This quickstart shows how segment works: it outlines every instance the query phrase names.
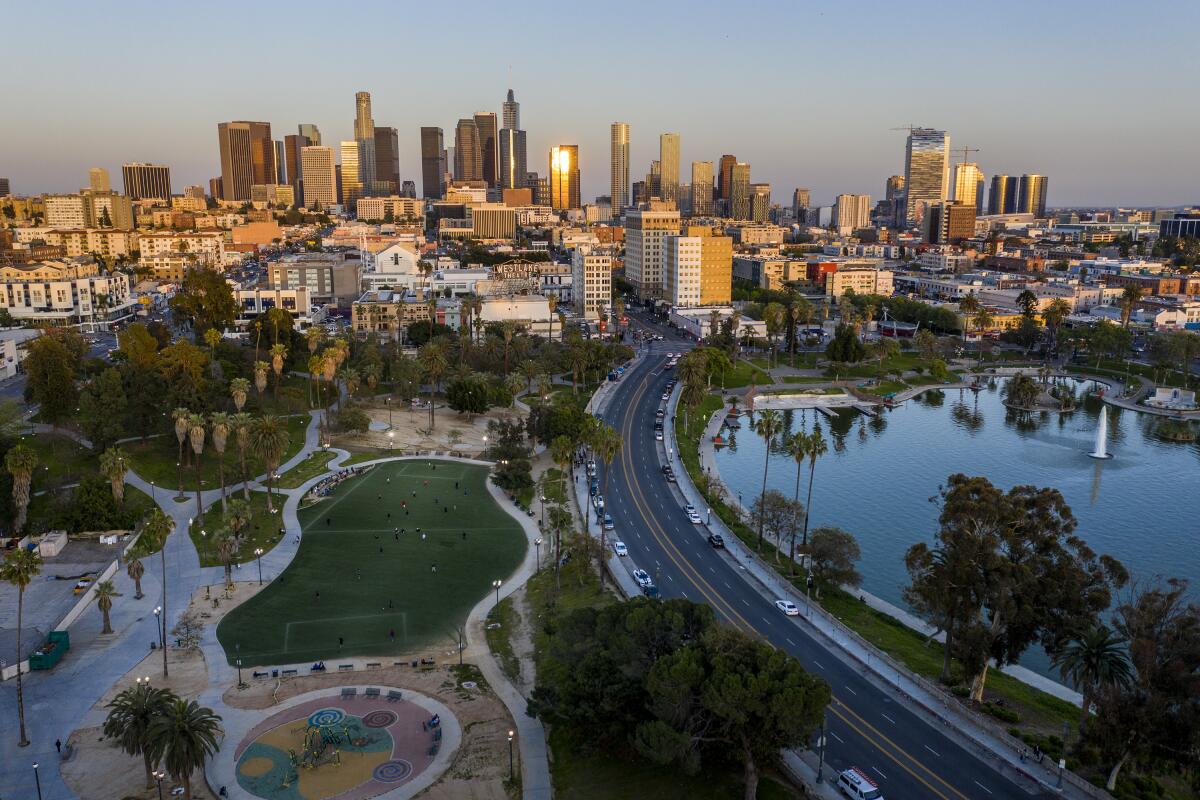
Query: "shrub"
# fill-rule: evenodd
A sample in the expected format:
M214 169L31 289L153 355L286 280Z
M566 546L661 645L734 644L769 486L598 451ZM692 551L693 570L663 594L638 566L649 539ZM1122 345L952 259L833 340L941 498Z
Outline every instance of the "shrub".
M1016 711L994 703L989 702L982 705L982 710L986 713L1005 722L1016 723L1020 721L1020 716Z
M355 406L347 406L338 414L337 423L340 429L347 432L358 433L364 433L368 431L371 420L370 416L366 412Z

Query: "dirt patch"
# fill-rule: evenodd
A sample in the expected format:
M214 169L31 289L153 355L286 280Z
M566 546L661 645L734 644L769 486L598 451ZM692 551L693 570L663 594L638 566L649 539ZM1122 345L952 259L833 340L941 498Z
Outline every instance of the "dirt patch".
M444 405L444 400L439 399L435 411L435 423L432 431L429 430L429 415L427 405L409 412L407 404L393 404L390 416L386 405L381 401L373 401L357 406L371 417L373 429L363 434L335 434L332 438L332 446L352 450L375 449L386 450L391 449L398 454L402 451L452 450L473 456L482 452L488 423L491 419L502 420L524 416L516 409L491 408L486 414L469 416L454 411Z
M98 725L74 730L66 741L72 756L61 764L60 771L64 781L76 796L96 800L122 800L126 798L157 800L158 787L146 788L142 758L128 755L103 736L102 727ZM121 691L134 685L136 678L149 676L154 686L171 689L182 697L195 698L208 686L207 670L202 651L193 648L168 650L168 678L162 678L161 652L152 652L110 688L87 716L91 719L101 718L106 712L105 706ZM198 771L192 775L193 797L208 800L215 800L215 796L205 786L202 772ZM168 779L163 785L165 795L175 784Z
M224 701L232 707L268 711L289 698L308 692L334 689L344 685L374 685L407 689L435 698L447 706L456 717L463 730L462 744L442 777L420 796L429 800L456 800L461 797L476 800L500 800L510 796L505 787L508 776L509 746L507 732L514 727L512 717L472 664L430 667L389 667L361 671L297 676L281 680L276 690L276 680L252 681L248 688L240 691L233 687L224 694ZM475 688L463 688L462 681L475 682Z

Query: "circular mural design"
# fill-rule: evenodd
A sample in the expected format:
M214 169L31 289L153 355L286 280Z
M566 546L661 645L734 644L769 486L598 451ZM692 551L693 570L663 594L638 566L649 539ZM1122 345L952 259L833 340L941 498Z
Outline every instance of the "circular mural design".
M373 773L373 778L378 781L384 783L397 783L406 779L412 773L412 765L406 761L397 759L386 762L376 767Z
M333 708L325 708L311 714L308 718L308 724L316 726L329 726L341 723L345 719L345 714L341 709Z
M364 725L369 728L385 728L390 726L396 722L398 718L394 712L386 710L376 710L365 714L362 718Z

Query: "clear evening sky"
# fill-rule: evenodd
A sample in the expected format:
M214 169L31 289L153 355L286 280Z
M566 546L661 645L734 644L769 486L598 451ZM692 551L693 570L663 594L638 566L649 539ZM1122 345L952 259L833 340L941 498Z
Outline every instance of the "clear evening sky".
M452 145L454 121L479 110L501 111L509 67L529 139L529 168L544 173L551 144L580 144L584 199L608 193L608 124L619 119L632 126L631 181L644 176L662 131L681 132L683 181L693 160L716 160L726 152L752 164L752 180L771 182L776 202L789 202L792 188L807 185L822 206L842 191L881 196L886 176L903 172L904 133L889 128L911 124L947 129L955 146L970 145L985 174L1035 172L1050 175L1050 205L1173 205L1200 202L1199 108L1195 85L1200 6L1195 0L1008 2L627 2L397 3L229 2L23 3L1 0L6 69L0 70L0 176L11 177L14 194L74 190L86 184L88 167L107 166L118 186L120 163L135 160L169 164L175 192L219 173L216 122L237 119L269 121L279 140L303 121L318 124L326 145L351 136L355 90L371 91L376 124L399 128L402 177L419 181L418 127L440 125Z

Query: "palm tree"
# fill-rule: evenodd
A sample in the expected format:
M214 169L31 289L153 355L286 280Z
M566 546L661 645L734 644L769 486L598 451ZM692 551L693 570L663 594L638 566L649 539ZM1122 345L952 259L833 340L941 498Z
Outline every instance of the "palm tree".
M602 425L595 435L594 449L605 465L603 492L607 497L607 486L611 471L611 465L620 450L622 443L622 438L615 428L608 425ZM604 560L606 548L604 525L601 525L601 535L599 560L600 582L601 590L605 583Z
M97 605L102 614L103 620L103 625L102 634L113 634L110 619L110 613L113 603L113 598L118 596L115 585L111 580L105 580L96 584L94 591L94 595L96 599Z
M510 397L510 407L514 404L517 396L527 387L526 380L520 375L514 373L505 378L503 384L506 391Z
M1127 328L1133 311L1137 304L1142 298L1143 291L1140 287L1131 285L1124 288L1121 294L1119 302L1121 325Z
M243 533L253 520L253 516L249 502L233 499L229 504L223 515L223 522L236 539L241 542L243 538Z
M506 376L509 372L509 353L512 342L518 329L516 323L510 320L504 320L501 324L501 334L504 346L504 364L503 371Z
M249 413L239 412L230 417L231 428L235 435L235 439L238 452L241 479L244 499L249 501L249 482L246 467L246 458L248 450L248 438L253 419Z
M264 415L256 420L252 425L249 436L249 446L251 451L267 467L267 500L269 513L275 513L272 501L272 491L274 483L274 474L288 446L290 437L286 428L276 416Z
M806 552L808 547L808 533L811 505L813 482L816 461L828 452L828 446L818 426L814 425L813 433L808 437L807 452L810 464L809 469L809 483L804 512L804 526L802 542L802 547Z
M322 330L318 327L309 327L305 334L305 337L310 355L315 354L321 342L323 335Z
M221 495L222 509L227 508L227 496L224 475L224 457L230 429L230 416L223 412L217 412L212 414L210 418L211 426L211 433L213 448L218 456L219 481Z
M973 292L961 298L959 302L959 311L962 316L963 330L963 335L964 341L969 332L971 321L971 317L981 309L980 302Z
M26 734L21 664L25 657L22 645L23 615L23 604L24 592L33 579L41 572L42 560L37 551L19 547L8 552L0 566L0 579L15 586L18 591L16 630L16 653L15 662L17 666L17 699L19 722L19 746L26 748L30 743Z
M5 454L5 465L13 480L12 494L16 510L12 525L12 531L19 532L24 528L28 506L30 501L30 491L33 472L38 465L38 457L36 451L23 444L17 444Z
M245 404L250 386L250 382L245 378L238 377L231 380L229 386L230 393L233 400L236 412L241 412Z
M347 399L351 399L358 388L360 383L360 377L358 372L352 367L347 366L339 369L336 374L337 379L345 387ZM339 391L338 409L341 410L340 399L340 393Z
M539 367L536 361L528 359L521 363L521 371L526 383L528 392L532 392L534 380L539 372Z
M232 565L237 558L240 547L238 537L229 530L217 531L215 536L216 554L219 562L224 567L225 583L227 587L232 587Z
M430 430L434 429L434 395L442 376L448 368L448 360L444 346L440 343L431 341L422 346L418 352L418 360L427 376L430 382L429 402L430 406Z
M114 500L118 505L122 505L124 492L124 482L128 467L126 453L117 446L107 448L102 454L99 461L100 470L110 482L112 492Z
M307 363L308 381L308 393L310 408L313 407L314 398L313 393L313 387L317 374L321 372L323 367L323 360L321 356L313 354L309 356Z
M189 428L188 433L189 442L194 455L193 467L196 481L195 489L196 497L196 519L202 518L203 514L201 495L200 458L204 448L206 433L205 420L202 414L191 414L188 419Z
M1080 689L1082 695L1079 728L1084 729L1097 690L1107 686L1128 687L1132 682L1134 677L1132 664L1129 657L1127 640L1103 624L1097 624L1078 638L1067 644L1065 648L1052 659L1052 666L1059 670L1062 677Z
M254 385L261 404L262 396L267 386L269 366L265 361L256 361L254 365Z
M689 431L689 413L694 413L704 400L707 395L707 391L702 381L694 378L685 381L681 390L680 399L684 406L684 432Z
M1052 347L1057 347L1058 331L1071 312L1071 306L1062 298L1055 298L1042 313L1043 322L1050 334L1050 343Z
M129 578L135 582L135 594L134 599L142 599L144 595L141 589L141 581L145 572L145 568L140 558L134 557L127 563L127 573Z
M166 514L159 507L154 507L149 514L143 527L142 537L159 546L162 581L162 620L166 619L167 611L166 602L168 586L167 570L165 560L166 543L175 526L175 522L173 518ZM166 647L162 651L164 677L167 677L168 669Z
M271 348L269 352L271 359L271 367L275 377L273 391L273 401L278 402L278 395L279 385L285 361L288 355L288 350L286 346L282 344L274 344Z
M801 430L789 436L785 436L783 440L784 449L794 460L796 464L796 479L794 493L794 509L789 550L790 575L794 575L796 549L795 548L795 536L798 526L796 516L800 507L798 500L800 488L801 467L808 456L809 436Z
M188 437L190 410L184 407L176 407L172 412L172 418L174 422L174 430L177 438L178 446L177 458L178 490L179 496L183 497L182 471L185 451L184 444Z
M110 709L103 725L103 733L106 738L115 742L120 749L132 756L142 756L144 764L147 789L154 785L153 771L156 764L154 741L149 734L152 721L161 716L174 695L169 690L153 687L147 682L140 682L136 686L120 691L106 707Z
M160 759L168 772L184 786L184 800L191 800L191 774L193 770L203 768L206 761L218 748L218 738L223 732L220 725L221 718L209 708L201 707L197 702L175 697L151 721L148 732L148 739L154 743L153 755Z
M764 457L764 467L762 485L760 496L760 506L765 506L765 497L771 445L774 439L783 429L783 421L780 412L773 410L766 410L761 413L756 425L757 433L765 440ZM761 550L763 534L763 525L766 514L759 513L758 536L757 548Z

